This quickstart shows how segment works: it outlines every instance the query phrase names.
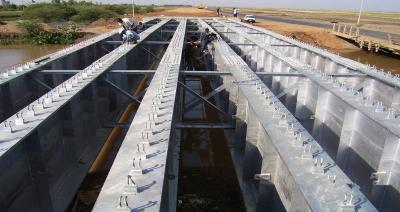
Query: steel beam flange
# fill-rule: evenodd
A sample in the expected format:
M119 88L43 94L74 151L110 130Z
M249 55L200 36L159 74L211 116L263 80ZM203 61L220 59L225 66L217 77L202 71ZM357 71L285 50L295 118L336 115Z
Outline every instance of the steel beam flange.
M105 39L112 36L118 32L117 30L113 30L113 31L99 35L93 38L72 45L54 53L49 54L40 58L30 61L24 64L20 65L4 70L0 70L0 85L18 77L34 70L51 62L64 57L75 52L87 47L95 43Z
M289 37L287 37L263 28L247 24L234 19L228 19L233 22L247 27L251 29L256 30L270 36L290 44L292 44L315 53L329 59L334 62L335 62L355 71L359 71L372 77L384 82L397 88L400 88L400 75L398 74L394 75L390 72L386 72L382 70L377 69L374 67L360 63L356 61L348 59L332 53L319 47L313 46L309 44L305 43Z
M289 172L291 180L296 184L290 187L282 183L281 179L272 179L279 195L283 203L287 210L295 210L304 211L308 210L317 211L332 211L345 210L349 209L354 210L359 209L369 211L377 211L364 195L357 189L347 186L354 184L343 172L297 120L274 95L264 83L230 47L221 38L214 42L215 54L219 55L227 66L236 81L247 81L253 83L237 83L240 95L247 99L248 105L254 112L260 123L262 128L269 136L273 145ZM212 31L217 34L207 23L200 19L199 22L203 27L208 27ZM261 152L266 148L264 143L259 143L258 147ZM289 201L286 195L292 195ZM295 204L303 201L307 204Z
M94 207L93 211L111 211L122 210L133 211L140 210L159 211L161 206L161 201L163 194L167 161L167 156L169 149L173 114L178 82L180 67L185 39L186 19L178 19L180 22L168 47L156 71L133 121L120 148Z
M133 49L137 45L122 45L108 54L98 60L85 69L76 74L32 103L21 110L17 113L0 124L0 157L9 149L33 131L43 122L69 101L76 95L103 73L107 70L119 59ZM137 42L141 42L163 25L167 23L169 19L166 19L149 28L145 31L141 33L141 38L143 38Z
M245 33L243 31L230 26L216 19L213 19L218 23L226 27L251 42L255 44L284 63L291 67L299 73L308 78L321 87L335 95L346 103L351 107L363 113L367 117L400 138L400 136L400 117L396 115L396 109L386 107L380 102L371 102L369 98L365 97L359 92L344 84L336 80L335 77L327 78L326 77L323 72L317 70L311 66L303 63L295 58L285 56L280 52L268 47L268 45L258 41L255 37Z
M32 71L38 68L48 64L53 61L60 59L80 50L85 48L93 44L101 41L114 35L118 33L118 30L112 30L112 31L105 33L99 35L89 39L73 44L58 51L35 59L24 64L17 65L13 67L4 70L0 70L0 85L8 82L16 78ZM150 22L156 18L146 19L145 23L146 22Z

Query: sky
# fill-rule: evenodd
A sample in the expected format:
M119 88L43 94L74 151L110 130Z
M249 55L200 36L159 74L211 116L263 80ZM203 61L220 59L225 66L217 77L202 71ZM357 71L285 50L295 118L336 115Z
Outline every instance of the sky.
M207 6L223 6L246 7L282 8L291 8L314 9L346 10L358 10L360 6L361 0L135 0L135 4L174 4L197 5L202 3ZM400 12L400 0L364 0L364 9L370 11L379 11ZM92 2L113 3L130 3L132 0L92 0ZM17 3L26 2L30 2L30 0L11 0L11 2ZM42 2L46 0L36 0L36 2Z

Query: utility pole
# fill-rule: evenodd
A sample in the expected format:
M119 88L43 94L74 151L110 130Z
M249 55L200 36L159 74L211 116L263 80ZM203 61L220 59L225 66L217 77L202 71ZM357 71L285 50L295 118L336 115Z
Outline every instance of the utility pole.
M360 8L357 22L357 26L361 25L360 24L360 21L363 7L364 1L365 0L361 0L361 4Z
M132 0L132 19L135 15L135 12L134 9L135 11L134 0Z

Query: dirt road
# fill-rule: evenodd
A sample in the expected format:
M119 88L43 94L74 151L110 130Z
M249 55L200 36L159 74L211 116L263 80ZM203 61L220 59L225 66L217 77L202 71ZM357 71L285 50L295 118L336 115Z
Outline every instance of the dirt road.
M275 22L267 21L259 21L254 25L265 28L283 35L291 37L309 44L315 45L328 50L332 52L344 52L358 50L358 48L351 44L339 38L332 34L329 30L313 27L302 26L298 25Z
M330 28L332 22L336 22L346 24L353 25L357 22L358 13L351 11L333 11L317 10L283 9L240 9L239 14L253 14L264 20L283 22L288 23L306 25L326 28ZM361 18L361 27L367 31L380 31L380 32L400 34L400 13L369 12L364 12ZM225 11L230 12L230 9Z

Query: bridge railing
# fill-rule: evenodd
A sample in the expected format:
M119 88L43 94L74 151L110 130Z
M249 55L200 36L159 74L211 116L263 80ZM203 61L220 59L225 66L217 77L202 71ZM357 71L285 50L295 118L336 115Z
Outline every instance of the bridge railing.
M352 25L343 24L337 23L333 23L332 27L332 31L345 34L351 36L359 36L360 34L360 32L359 27Z

